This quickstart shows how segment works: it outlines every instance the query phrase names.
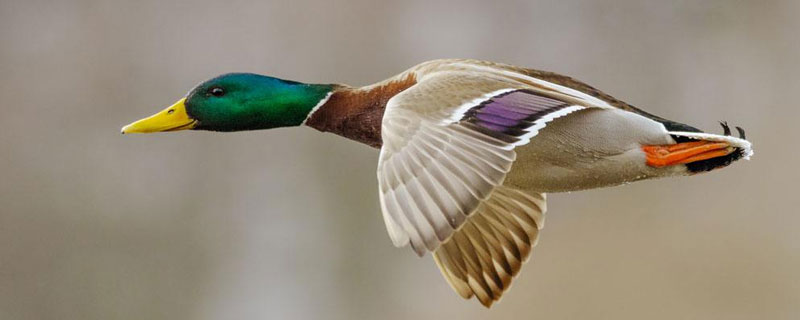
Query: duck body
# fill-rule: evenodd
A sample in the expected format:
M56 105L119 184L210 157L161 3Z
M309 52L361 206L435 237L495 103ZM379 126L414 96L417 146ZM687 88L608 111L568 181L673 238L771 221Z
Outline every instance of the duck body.
M668 145L676 143L660 123L651 120L638 114L619 109L587 109L578 111L566 118L553 120L528 144L519 148L516 161L506 179L505 184L525 190L532 190L544 192L564 192L611 186L651 178L689 174L685 166L672 166L665 168L657 168L646 165L646 155L640 146L645 145Z
M305 125L381 149L377 171L381 209L388 233L396 247L409 245L420 257L430 250L446 281L464 298L476 297L485 307L500 299L529 256L544 222L546 193L581 190L616 185L645 179L695 174L725 167L734 161L752 155L750 143L744 139L744 131L737 127L740 137L733 137L726 123L722 135L704 133L696 128L649 114L572 78L552 73L477 60L449 59L425 62L384 81L360 88L334 84L305 84L252 74L230 74L214 78L198 86L185 98L161 112L123 128L123 133L186 130L238 131Z
M306 125L324 132L330 132L378 148L383 144L380 134L384 111L391 98L416 84L418 79L439 73L453 73L449 77L455 79L470 74L480 80L490 74L501 76L507 72L519 76L542 80L554 85L557 90L570 90L588 100L596 99L606 103L611 108L594 108L577 112L566 120L556 118L526 145L515 149L518 158L506 178L506 183L516 188L544 192L563 192L610 186L652 178L691 174L716 169L718 164L694 165L691 169L686 166L671 166L667 168L656 168L646 165L646 156L640 146L676 144L676 139L668 132L702 132L696 128L649 114L577 80L555 73L516 67L492 62L464 59L445 59L425 62L387 80L362 88L339 86L328 101L316 112L310 116ZM727 164L752 152L749 148L732 154L727 161L715 161ZM437 95L457 93L463 84L454 83L452 88L443 88ZM490 87L500 90L507 84L484 84L483 91ZM461 102L469 100L470 95L452 99Z

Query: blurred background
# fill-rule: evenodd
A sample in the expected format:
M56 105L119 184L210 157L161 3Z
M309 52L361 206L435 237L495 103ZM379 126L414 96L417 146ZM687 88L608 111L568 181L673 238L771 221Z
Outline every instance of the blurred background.
M755 1L465 1L461 3L424 1L155 1L3 0L0 9L0 319L702 319L797 319L800 315L800 218L797 201L798 122L800 1L793 0ZM408 249L395 249L386 234L377 199L377 150L307 128L224 134L205 132L120 136L119 127L173 103L197 83L217 74L235 71L257 72L300 81L360 85L379 81L427 59L456 57L484 59L569 74L649 112L719 133L718 119L744 127L757 152L752 160L701 176L641 182L619 187L550 196L548 222L532 258L504 299L490 310L457 296L446 284L429 255L420 260Z

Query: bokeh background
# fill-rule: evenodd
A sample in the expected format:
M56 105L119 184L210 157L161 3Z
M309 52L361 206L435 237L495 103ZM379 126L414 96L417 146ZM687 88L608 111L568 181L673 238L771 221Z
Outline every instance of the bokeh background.
M800 315L800 217L798 207L798 93L800 89L800 0L749 1L413 1L78 1L4 0L0 2L0 319L797 319ZM549 196L549 220L533 257L504 299L490 310L456 296L441 277L430 256L419 259L408 249L395 249L386 234L379 210L375 177L377 150L307 128L224 134L203 132L120 136L119 127L171 104L198 82L224 72L249 71L309 82L370 84L425 60L448 57L479 58L569 74L650 112L719 133L718 119L745 127L757 151L753 159L701 176L641 182L621 187Z

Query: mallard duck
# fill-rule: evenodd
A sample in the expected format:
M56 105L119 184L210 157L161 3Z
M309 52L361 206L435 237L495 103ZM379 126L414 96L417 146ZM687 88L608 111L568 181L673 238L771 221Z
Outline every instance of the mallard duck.
M723 135L713 134L647 113L570 77L498 63L461 59L427 61L380 83L358 88L339 84L308 84L248 73L228 73L201 83L180 100L157 114L122 127L122 134L190 130L236 131L305 126L332 133L380 149L377 171L380 206L388 233L395 247L410 246L420 257L430 250L442 274L455 291L466 299L475 296L487 308L502 296L529 257L544 222L547 193L598 188L658 177L690 175L722 168L739 159L747 159L754 153L741 128L736 127L739 137L732 137L730 127L723 122Z

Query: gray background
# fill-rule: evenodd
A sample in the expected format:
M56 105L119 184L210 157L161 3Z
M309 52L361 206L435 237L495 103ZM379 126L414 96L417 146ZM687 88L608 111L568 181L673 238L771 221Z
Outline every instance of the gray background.
M800 314L800 216L797 207L797 144L800 1L474 1L454 3L423 1L201 1L197 2L131 1L5 1L0 2L0 319L689 319L796 319ZM409 249L394 249L385 232L377 201L376 150L307 128L225 134L201 132L129 136L118 135L120 126L172 104L197 82L223 72L249 71L309 82L337 82L362 85L386 78L424 60L446 57L469 57L555 71L576 77L647 111L719 133L718 119L746 127L757 152L752 161L701 176L642 182L620 187L550 196L548 221L533 257L503 300L490 310L458 297L446 284L429 256L419 260Z

